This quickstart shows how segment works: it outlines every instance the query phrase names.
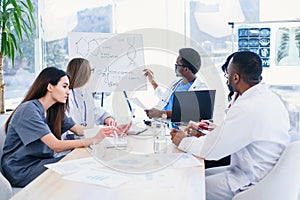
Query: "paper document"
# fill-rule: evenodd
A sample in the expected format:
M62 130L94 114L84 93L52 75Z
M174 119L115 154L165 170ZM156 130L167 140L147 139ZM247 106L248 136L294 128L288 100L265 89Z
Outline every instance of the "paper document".
M108 170L102 169L84 169L86 170L81 170L76 173L62 177L65 179L73 181L86 183L98 185L107 187L111 188L113 187L117 187L129 181L129 177L126 176L122 174Z
M145 124L137 122L138 123L133 123L129 131L128 130L128 134L137 135L142 133L146 131L147 129Z
M171 168L178 168L191 167L202 166L204 165L203 160L200 160L193 156L193 155L187 153L183 153L185 154L182 154L178 160L171 165Z
M158 172L150 173L146 173L143 175L132 175L131 177L131 181L127 183L126 184L127 187L131 188L136 189L137 185L142 185L143 188L150 189L155 189L159 188L161 189L176 188L180 182L180 178L178 176L174 176L174 173L164 170L159 170Z
M50 164L44 166L56 172L57 173L64 175L64 174L68 174L76 172L84 168L101 167L103 167L103 165L97 161L92 157L88 158L85 158L68 161L64 161Z
M143 103L137 98L136 97L134 98L129 98L129 101L135 104L144 110L146 110L147 109Z

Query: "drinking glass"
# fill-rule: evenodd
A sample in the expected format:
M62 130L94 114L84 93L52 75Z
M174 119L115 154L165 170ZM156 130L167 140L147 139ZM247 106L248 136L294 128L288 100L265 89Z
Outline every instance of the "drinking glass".
M114 135L114 139L115 149L120 150L126 150L127 148L127 134L123 133L119 134L115 133Z

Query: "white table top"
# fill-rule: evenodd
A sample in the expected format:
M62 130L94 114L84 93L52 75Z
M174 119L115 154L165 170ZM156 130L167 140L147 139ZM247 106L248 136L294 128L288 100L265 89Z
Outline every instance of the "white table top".
M14 196L12 199L16 200L33 199L37 199L41 200L46 199L62 199L66 200L70 199L93 199L122 200L159 199L163 200L168 199L176 200L182 199L191 200L195 199L200 200L205 200L205 183L204 166L176 168L166 168L159 164L154 156L158 154L153 154L153 138L149 134L144 136L142 134L138 136L128 136L128 146L129 150L117 150L110 148L105 152L105 156L102 161L109 163L109 161L121 155L132 156L148 155L155 159L143 169L148 171L147 176L152 176L152 172L167 174L167 175L159 180L169 182L171 177L174 183L165 185L161 183L147 185L142 182L134 182L134 184L123 184L120 186L113 188L109 188L97 185L72 181L63 179L61 175L49 169L47 170ZM83 158L92 157L92 152L90 148L78 148L80 149L75 149L64 158L60 162ZM115 169L125 171L125 173L132 174L132 172L138 172L137 175L146 176L143 170L137 169L132 170L129 166L115 165L110 163L106 169ZM179 152L173 144L168 144L168 153L175 152ZM159 171L160 167L163 171ZM142 154L137 152L144 152Z

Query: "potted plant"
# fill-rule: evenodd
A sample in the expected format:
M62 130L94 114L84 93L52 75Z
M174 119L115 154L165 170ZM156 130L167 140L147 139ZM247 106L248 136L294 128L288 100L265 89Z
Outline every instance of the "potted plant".
M35 30L34 9L32 2L29 0L0 0L0 42L0 103L0 113L5 113L4 95L4 91L5 87L4 78L3 63L4 57L11 59L13 67L14 65L15 53L17 52L22 57L22 50L19 45L19 41L22 41L24 36L25 36L29 39L33 38L33 34Z

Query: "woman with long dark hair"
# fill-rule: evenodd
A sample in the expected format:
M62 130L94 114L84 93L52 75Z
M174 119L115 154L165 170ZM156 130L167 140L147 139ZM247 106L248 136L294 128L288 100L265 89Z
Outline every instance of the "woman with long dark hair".
M57 162L63 157L55 157L55 153L71 150L75 148L84 147L92 144L97 140L101 140L105 137L113 133L113 128L104 128L99 131L95 137L78 140L61 140L61 136L63 132L70 130L78 135L83 135L83 131L79 129L73 120L65 115L68 103L69 89L69 79L65 71L52 67L44 69L38 76L33 83L24 99L18 107L12 112L5 125L6 137L1 162L4 176L7 178L13 187L23 187L39 175L46 170L45 164Z

